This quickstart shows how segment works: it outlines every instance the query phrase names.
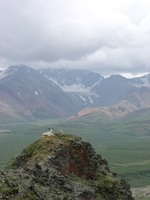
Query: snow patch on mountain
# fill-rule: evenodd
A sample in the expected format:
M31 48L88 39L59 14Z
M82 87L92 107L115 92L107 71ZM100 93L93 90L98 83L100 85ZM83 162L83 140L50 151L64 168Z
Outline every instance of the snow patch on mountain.
M80 95L79 97L85 102L85 106L87 103L86 99L82 96Z
M68 93L72 92L73 93L77 93L81 94L79 93L86 95L91 95L98 96L92 91L91 90L92 88L101 82L102 79L101 79L96 82L90 87L84 87L86 86L81 83L80 82L80 77L76 78L78 79L78 83L73 83L75 84L69 85L65 84L65 80L62 80L62 84L61 85L57 82L58 81L50 77L45 75L45 77L46 77L50 80L52 81L60 87L64 92Z
M150 87L150 83L146 77L144 77L140 79L143 81L143 86L148 87Z
M7 72L7 70L2 70L0 73L0 79L2 79L12 74L14 72Z
M150 88L150 84L144 83L142 84L133 84L133 86L137 88L146 87Z
M64 92L74 92L77 93L75 92L79 93L90 94L91 92L90 93L90 88L85 88L85 86L84 85L79 83L79 84L65 85L63 86L59 85Z
M137 83L134 83L133 86L139 88L144 87L148 87L149 89L150 85L150 82L146 76L142 76L144 77L137 78Z
M17 66L11 66L5 70L1 70L0 73L0 79L2 79L10 75L15 73L16 72L20 70L25 70L29 73L31 73L30 68L24 65L21 65Z
M91 104L95 104L94 103L92 99L91 96L88 96L88 98Z
M93 91L92 90L95 86L99 84L103 79L103 77L101 77L96 81L94 82L93 80L93 84L90 84L90 86L88 86L82 82L84 78L76 76L72 79L70 81L63 78L57 77L52 77L48 75L43 75L46 77L61 88L62 91L66 93L71 93L73 96L74 94L76 99L78 95L78 99L79 99L84 102L82 103L85 105L94 104L94 98L100 96L98 95ZM57 75L59 76L59 72Z
M35 94L39 96L38 92L36 91L35 90Z

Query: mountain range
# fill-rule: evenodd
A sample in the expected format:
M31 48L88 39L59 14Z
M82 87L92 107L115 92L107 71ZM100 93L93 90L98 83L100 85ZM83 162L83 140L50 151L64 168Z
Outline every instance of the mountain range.
M116 118L124 116L130 113L141 109L150 107L150 74L135 78L128 79L120 75L112 75L109 77L105 78L98 73L87 70L57 69L46 69L36 70L30 67L23 65L11 66L4 70L0 70L0 122L3 123L18 121L39 120L62 117L67 118L72 116L75 117L92 112L101 112L110 117L111 118Z

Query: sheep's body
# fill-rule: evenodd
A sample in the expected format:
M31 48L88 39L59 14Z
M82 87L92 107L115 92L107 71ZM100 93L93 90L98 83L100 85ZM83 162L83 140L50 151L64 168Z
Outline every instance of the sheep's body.
M54 135L53 129L50 129L49 131L42 134L43 138L45 136L50 136Z
M48 128L48 132L44 132L42 135L42 137L56 135L63 135L64 134L63 131L53 131L53 128Z

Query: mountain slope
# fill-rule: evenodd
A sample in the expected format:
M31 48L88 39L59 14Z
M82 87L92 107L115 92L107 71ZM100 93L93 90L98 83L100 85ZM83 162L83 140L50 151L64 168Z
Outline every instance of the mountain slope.
M74 98L75 96L76 100L81 103L83 108L84 107L90 105L94 105L94 100L97 95L96 94L93 90L91 89L101 82L104 78L100 74L87 70L78 70L60 69L44 69L39 71L41 73L49 79L56 83L65 93L70 93Z
M89 114L96 113L104 117L105 118L107 117L109 119L117 119L127 115L139 109L137 108L139 107L134 106L134 104L132 104L128 101L123 101L121 102L120 102L116 104L111 106L99 107L87 107L81 110L77 113L74 115L70 117L65 121L67 121L71 119L76 118Z
M124 106L119 108L123 110L118 111L117 107L98 107L96 108L87 108L82 110L75 115L72 115L74 116L68 118L64 123L69 127L73 129L74 128L78 125L82 125L84 127L90 126L94 128L96 130L100 128L102 130L103 134L107 133L111 134L111 133L119 136L124 135L128 136L129 135L139 136L146 135L144 136L149 135L150 131L150 125L149 121L150 117L150 108L144 108L133 111L134 107L128 108L130 107L125 108L129 110L125 110ZM127 115L126 112L130 112Z
M102 106L110 106L118 103L123 101L127 101L135 106L139 108L150 106L150 102L148 100L150 96L150 74L141 77L129 79L119 75L113 75L107 78L102 77L101 75L97 73L84 70L77 70L57 69L47 69L39 71L44 75L61 87L65 93L69 93L75 97L79 101L83 108L91 106L93 107Z
M89 143L82 141L80 137L55 132L54 135L40 138L27 147L20 155L12 160L8 165L6 170L0 173L0 194L2 199L31 199L35 200L42 199L40 200L57 199L81 199L86 200L91 199L96 200L101 199L110 200L114 200L118 199L123 200L133 200L128 183L123 180L120 180L114 173L110 171L106 160L102 159L100 155L97 154Z
M68 95L63 92L55 83L49 80L37 71L29 67L23 66L11 66L2 74L0 82L0 105L5 103L5 107L0 107L2 115L7 115L11 119L12 116L18 120L21 120L25 118L40 119L69 116L71 112L73 113L78 107L77 103L75 108L71 105L76 102ZM7 111L6 113L6 109L8 109Z
M102 77L100 74L86 70L53 69L35 70L29 67L22 65L18 66L12 66L5 70L0 72L0 122L3 123L18 121L41 120L50 118L69 117L87 107L98 107L98 110L116 116L120 117L124 115L142 108L146 108L150 107L150 74L138 78L128 79L119 75L113 75L107 78ZM121 106L126 111L119 110ZM111 110L116 110L115 112L109 111ZM104 107L106 108L99 108Z

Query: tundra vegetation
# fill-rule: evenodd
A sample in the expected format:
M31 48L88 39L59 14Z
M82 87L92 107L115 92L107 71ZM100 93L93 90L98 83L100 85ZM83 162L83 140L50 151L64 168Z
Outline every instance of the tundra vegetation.
M145 116L136 115L135 117L125 119L122 121L113 121L105 119L101 119L97 116L92 117L87 115L86 117L80 118L80 120L76 119L66 122L62 119L54 120L48 120L30 123L14 124L1 125L0 129L6 130L10 130L10 132L0 132L0 149L1 147L0 156L0 168L3 169L11 158L18 154L29 144L42 135L43 132L47 131L47 127L52 127L56 130L60 130L64 132L69 133L75 134L81 136L84 140L89 141L99 154L107 160L111 170L115 172L122 178L126 180L130 183L131 187L138 188L144 188L149 185L150 175L149 169L150 163L149 155L150 149L150 125L148 120L146 120L149 116L145 114ZM142 197L137 197L137 199L147 199L145 192Z
M53 135L47 135L39 138L29 145L16 157L10 160L3 172L0 172L0 199L6 199L17 200L24 199L26 200L31 199L36 200L40 199L47 200L51 199L55 200L59 199L61 200L68 199L81 199L85 200L90 199L96 200L100 199L111 200L135 200L132 196L129 184L124 180L119 178L116 173L112 172L109 168L107 161L98 154L96 152L89 142L83 141L82 138L71 134L66 134L58 131L53 133Z

